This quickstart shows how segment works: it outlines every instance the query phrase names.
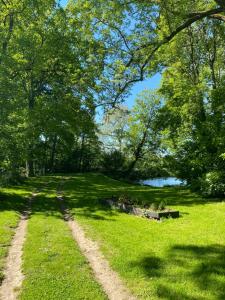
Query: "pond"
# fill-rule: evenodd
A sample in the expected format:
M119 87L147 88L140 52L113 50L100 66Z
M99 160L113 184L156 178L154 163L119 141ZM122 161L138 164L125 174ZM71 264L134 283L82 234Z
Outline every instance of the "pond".
M165 178L155 178L151 179L141 180L138 182L141 184L147 185L155 187L172 186L176 186L185 185L185 181L179 179L175 177L169 177Z

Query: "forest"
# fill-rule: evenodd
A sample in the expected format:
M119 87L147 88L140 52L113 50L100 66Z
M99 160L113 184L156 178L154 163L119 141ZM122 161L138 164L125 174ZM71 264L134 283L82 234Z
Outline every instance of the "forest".
M100 171L122 178L139 178L161 176L171 174L185 180L196 190L203 190L209 194L224 194L225 188L224 170L225 166L225 125L224 121L225 73L224 47L225 41L225 5L223 0L176 1L172 0L167 1L83 0L71 1L65 6L52 0L40 1L20 0L1 0L0 5L0 34L1 40L0 63L0 176L2 184L19 181L26 177L52 173ZM129 109L123 104L134 84L157 73L162 75L160 88L155 90L147 89L139 94L133 107Z

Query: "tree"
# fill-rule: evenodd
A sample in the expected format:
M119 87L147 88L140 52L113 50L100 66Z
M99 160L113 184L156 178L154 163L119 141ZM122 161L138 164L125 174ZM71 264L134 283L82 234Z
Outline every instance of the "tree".
M155 128L155 124L157 117L159 108L161 107L161 102L159 97L156 93L149 90L145 90L139 94L129 119L129 128L127 134L127 148L131 156L131 161L128 168L128 174L130 174L135 167L138 161L143 158L147 153L148 157L150 153L152 154L156 152L158 148L159 142L159 136Z
M166 53L170 48L169 43L182 33L193 26L205 22L225 23L225 17L224 15L225 7L222 0L181 1L181 0L160 1L156 0L150 1L125 1L117 0L106 3L102 0L95 1L79 0L76 3L84 17L92 24L92 30L96 32L99 40L103 43L106 55L104 72L102 79L102 83L105 87L106 104L115 106L118 102L126 96L130 86L136 82L141 81L147 76L151 75L160 70L164 63L162 57L162 53Z
M126 106L121 105L116 108L107 111L103 117L103 120L99 127L99 137L103 144L104 151L107 152L117 150L121 153L124 149L126 144L126 135L128 124L127 125L130 112Z
M163 134L163 143L168 153L173 159L170 165L179 177L187 179L189 183L203 177L208 172L224 168L224 164L221 157L224 147L224 119L221 113L224 109L223 100L223 89L224 75L223 77L224 63L223 56L224 50L223 25L218 22L206 22L190 29L172 44L173 50L176 56L167 56L168 66L164 73L161 91L162 96L165 98L165 105L161 111L161 119L160 126L164 129Z
M94 35L78 17L79 13L73 4L65 10L61 8L52 0L39 2L21 1L1 2L1 14L2 18L1 29L3 44L0 62L0 79L1 89L0 94L1 108L1 144L2 150L1 165L3 169L17 169L22 166L27 166L27 172L30 176L34 175L38 168L54 170L55 161L58 147L74 145L74 141L84 134L85 128L94 127L94 117L95 109L94 105L97 89L96 83L101 73L103 55L98 50L99 42L95 40ZM93 52L95 56L93 61Z

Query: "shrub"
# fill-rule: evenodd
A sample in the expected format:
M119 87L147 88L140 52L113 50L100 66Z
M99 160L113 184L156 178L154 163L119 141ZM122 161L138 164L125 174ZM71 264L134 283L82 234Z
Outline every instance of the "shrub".
M26 173L24 168L6 169L0 168L0 186L7 186L11 184L18 184L23 182L26 177Z
M119 196L118 201L119 203L128 204L132 204L132 201L130 197L126 194L123 194Z
M208 196L213 196L218 197L225 196L225 176L223 172L219 171L213 171L205 174L205 175L201 180L201 191L203 195Z
M102 167L104 172L111 174L122 174L124 169L125 160L125 156L119 151L118 150L114 150L114 151L108 153L104 153L103 157L102 158Z
M157 211L161 211L165 210L166 206L166 205L165 201L161 201L160 203L152 203L150 207L152 209L150 210Z
M166 208L166 204L165 201L161 201L158 206L158 210L162 211L163 210Z
M152 209L150 210L157 211L158 209L158 204L156 203L152 203L150 207Z

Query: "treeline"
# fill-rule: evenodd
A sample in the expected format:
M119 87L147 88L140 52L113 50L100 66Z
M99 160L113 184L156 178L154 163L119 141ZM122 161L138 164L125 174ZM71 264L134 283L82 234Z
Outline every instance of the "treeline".
M224 195L225 187L224 173L225 169L224 154L225 150L225 106L225 52L225 6L223 1L215 0L183 1L179 0L161 1L122 1L86 0L68 1L67 7L61 7L59 2L52 0L39 1L21 0L5 0L0 2L0 169L1 182L24 176L31 176L53 172L81 172L99 170L131 177L150 176L173 174L186 180L192 186L206 194ZM139 96L134 108L130 111L121 105L133 84L156 73L160 72L162 76L161 88L155 92L145 91ZM106 113L102 123L96 122L96 114L99 108Z

